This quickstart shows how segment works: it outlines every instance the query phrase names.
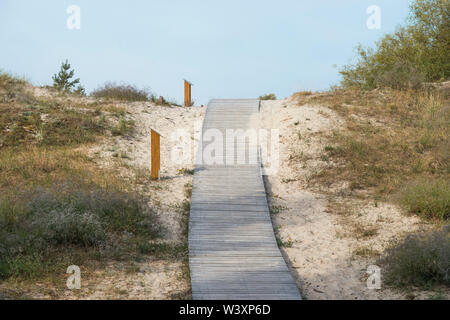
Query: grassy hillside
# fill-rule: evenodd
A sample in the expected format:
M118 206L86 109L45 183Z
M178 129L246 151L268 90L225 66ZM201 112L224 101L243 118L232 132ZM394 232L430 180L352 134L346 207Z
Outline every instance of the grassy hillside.
M68 265L80 265L88 261L104 261L108 259L133 259L141 253L139 248L148 247L148 241L160 237L161 229L153 211L134 189L132 184L120 177L116 168L100 168L86 152L90 147L108 136L129 134L133 129L133 124L123 109L110 103L90 98L82 98L68 94L63 96L50 90L44 95L35 95L36 89L23 80L1 73L0 80L0 279L11 281L39 279L63 274Z
M329 92L315 94L300 92L293 96L300 105L307 104L326 106L336 111L345 121L342 127L326 137L327 143L322 152L321 160L325 163L324 167L309 178L309 184L341 200L357 199L372 202L376 207L378 202L389 202L397 204L404 210L405 214L418 215L433 231L411 235L396 243L383 255L379 263L385 266L386 283L403 287L418 286L429 288L435 285L449 286L448 267L449 269L448 248L450 243L448 221L450 217L450 145L448 132L450 132L450 105L447 85L438 89L416 90L394 90L385 88L367 91L359 89L339 89ZM347 186L347 188L333 188L337 183ZM344 205L344 211L353 209Z
M386 89L373 91L339 90L312 96L296 95L300 103L324 104L337 111L346 121L346 131L335 133L330 139L330 145L324 149L323 156L330 161L330 167L316 175L315 179L326 184L335 180L348 181L353 192L362 196L369 195L375 199L399 192L405 196L400 200L408 202L405 191L420 188L421 184L432 185L435 180L442 190L448 189L448 175L450 171L448 130L449 130L449 112L448 101L439 92L409 91L395 91ZM443 207L429 212L419 207L412 210L431 218L443 219L448 217L448 208ZM443 201L446 197L444 192L435 194Z

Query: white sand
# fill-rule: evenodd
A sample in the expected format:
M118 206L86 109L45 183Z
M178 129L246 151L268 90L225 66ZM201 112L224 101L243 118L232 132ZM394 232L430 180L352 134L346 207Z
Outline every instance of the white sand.
M396 292L382 286L382 290L368 290L366 283L368 266L375 263L375 258L363 258L354 254L355 249L367 248L381 252L388 246L390 242L406 233L415 231L421 226L417 217L407 217L394 205L383 203L374 204L367 201L346 199L345 195L336 200L347 201L351 212L350 216L345 217L332 213L333 205L326 193L308 186L308 178L326 164L321 159L326 142L325 136L333 130L342 130L343 120L333 111L324 107L307 105L300 106L294 101L289 99L280 101L263 101L261 110L262 128L278 128L280 132L280 168L277 175L268 176L265 180L271 206L276 206L282 210L273 216L274 228L279 231L280 239L287 244L282 251L291 269L304 296L309 299L398 299L405 298L405 293ZM367 227L377 228L377 235L361 239L356 238L353 230L355 223ZM345 188L345 184L335 181L333 188ZM428 293L418 292L415 298L426 298ZM326 192L327 186L322 187Z
M183 175L177 171L184 168L193 169L194 156L184 163L178 163L172 159L171 152L180 143L171 140L172 133L178 129L185 129L193 135L188 137L192 143L192 154L195 154L196 144L194 137L194 124L201 126L206 108L194 107L189 108L179 107L166 107L156 106L150 103L125 104L128 113L126 117L135 121L135 131L129 136L108 138L100 145L93 148L89 154L94 155L100 164L105 167L118 165L122 167L121 171L124 176L133 178L137 175L147 176L146 182L140 186L142 194L148 197L150 206L156 211L165 230L164 241L181 244L186 240L181 235L183 214L180 209L181 202L186 199L185 190L185 185L192 183L192 175ZM182 261L172 260L157 260L149 258L132 266L140 271L128 272L130 266L119 262L110 263L106 269L99 270L90 276L79 292L65 290L63 299L167 299L190 298L190 284L185 275L186 271ZM150 170L151 143L150 134L151 128L161 134L161 181L150 181L148 177Z

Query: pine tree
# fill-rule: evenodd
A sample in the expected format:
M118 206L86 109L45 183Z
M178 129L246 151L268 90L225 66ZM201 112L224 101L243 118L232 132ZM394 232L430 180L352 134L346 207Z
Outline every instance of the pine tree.
M75 85L80 83L80 79L79 78L72 80L71 80L74 76L74 69L70 70L72 66L68 63L68 60L62 63L61 68L58 74L53 75L53 86L59 90L62 91L67 92L71 92L72 89Z

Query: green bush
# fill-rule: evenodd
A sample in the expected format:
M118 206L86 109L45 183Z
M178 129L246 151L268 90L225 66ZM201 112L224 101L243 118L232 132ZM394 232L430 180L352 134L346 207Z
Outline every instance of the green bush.
M420 179L409 184L400 191L400 196L399 198L401 203L409 212L425 218L442 220L450 218L450 181L446 179L430 180Z
M75 247L95 250L107 255L107 249L126 251L128 241L146 241L158 238L162 232L154 212L150 210L144 200L130 194L118 191L104 189L68 182L55 184L49 187L40 187L24 194L14 201L0 198L0 278L6 278L10 276L31 276L33 272L40 273L45 271L47 267L46 262L51 261L48 257L51 252L63 248L70 248Z
M19 255L12 257L0 257L0 279L9 277L14 276L20 276L24 278L30 279L38 277L42 273L46 267L46 264L43 260L41 255L37 254L32 254L28 255Z
M106 238L104 227L99 217L91 212L87 211L80 211L71 205L67 205L65 208L57 209L34 216L33 227L40 232L43 240L47 243L57 245L68 245L72 244L86 247L99 245L105 242Z
M372 89L377 87L406 88L418 88L425 82L440 81L450 78L450 57L448 50L450 43L450 6L448 0L415 0L411 5L410 9L411 13L408 25L397 29L394 33L385 35L376 45L375 49L358 46L357 51L358 61L354 64L344 66L340 72L343 77L342 85L346 87L357 87L367 89Z
M266 94L259 97L259 100L276 100L277 98L275 94L271 93L267 94Z
M387 284L400 287L409 287L416 286L428 288L434 285L450 285L450 226L448 225L441 230L430 232L410 235L401 242L388 250L385 256L381 259L380 263L385 266L384 280Z

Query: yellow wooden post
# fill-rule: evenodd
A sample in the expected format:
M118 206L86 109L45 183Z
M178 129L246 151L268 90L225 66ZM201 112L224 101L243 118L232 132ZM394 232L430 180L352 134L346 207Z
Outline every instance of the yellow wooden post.
M191 97L191 88L192 84L186 80L184 80L184 84L185 102L185 106L188 107L192 106Z
M160 134L154 130L152 128L151 133L151 177L154 179L159 179L160 177Z

